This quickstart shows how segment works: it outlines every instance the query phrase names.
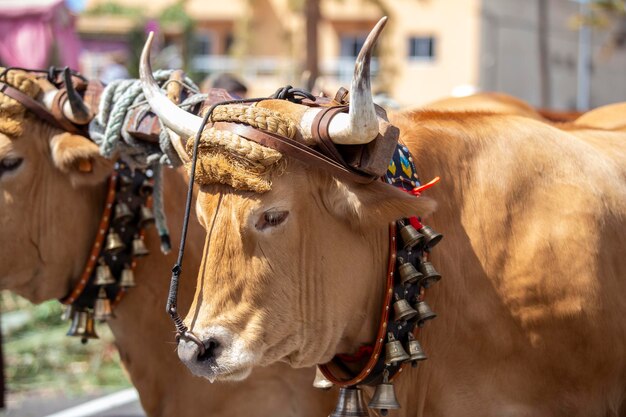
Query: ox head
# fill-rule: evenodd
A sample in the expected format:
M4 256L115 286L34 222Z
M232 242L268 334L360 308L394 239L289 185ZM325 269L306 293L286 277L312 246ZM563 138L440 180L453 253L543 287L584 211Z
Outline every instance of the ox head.
M270 174L271 190L262 193L234 188L225 184L202 184L197 201L197 215L207 233L195 300L185 320L187 325L204 343L207 352L199 356L197 344L180 340L178 348L179 356L195 374L214 380L238 380L246 377L254 366L283 360L299 368L326 362L336 353L353 351L362 343L370 343L375 334L381 305L388 250L388 223L402 216L430 213L434 204L423 198L417 198L378 182L362 185L336 179L328 173L282 155L281 164ZM365 143L375 138L379 128L370 91L369 64L371 49L384 23L384 19L374 29L358 59L352 84L350 114L334 119L330 134L336 143ZM168 101L151 78L148 41L142 57L141 75L145 93L154 111L168 127L184 138L193 136L200 125L200 118L185 112ZM295 137L305 142L310 135L311 119L319 110L285 101L268 100L255 104L256 108L271 111L294 123L298 132ZM201 161L204 171L219 170L220 166L209 166Z
M85 137L65 132L38 119L16 101L0 93L0 248L0 288L12 290L34 302L63 297L82 271L97 229L97 223L102 210L105 191L103 184L113 168L110 163L99 155L98 147ZM44 97L50 93L50 86L28 73L10 70L6 82L44 104ZM78 111L68 114L75 121L83 115Z

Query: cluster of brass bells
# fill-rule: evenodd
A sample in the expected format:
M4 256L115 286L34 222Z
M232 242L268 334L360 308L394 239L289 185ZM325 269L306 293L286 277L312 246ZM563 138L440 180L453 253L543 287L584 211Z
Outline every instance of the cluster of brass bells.
M368 417L369 414L365 406L361 390L357 387L341 387L339 393L338 401L335 410L328 417Z
M403 249L409 251L423 243L424 247L428 249L432 248L440 242L443 237L444 236L435 231L430 227L426 225L422 225L420 229L418 230L409 223L400 220L401 227L400 230L400 235L404 244Z
M398 271L400 275L401 283L403 286L414 284L419 281L423 279L423 274L418 271L413 264L405 261L402 257L398 257L399 266Z
M104 287L100 287L97 298L95 302L94 309L94 320L105 321L112 317L112 310L111 303L105 291Z
M412 332L409 333L408 353L410 356L409 360L412 362L412 366L415 367L417 366L417 361L427 360L427 357L422 348L420 343L416 340Z
M401 256L398 259L399 264L398 271L400 276L401 284L405 286L417 283L423 287L428 288L433 284L441 279L441 275L436 270L430 261L425 261L419 262L417 268L411 263L405 261Z
M80 337L83 344L87 342L88 339L97 339L98 337L95 330L95 322L93 313L88 310L74 310L72 313L72 324L66 336Z
M399 409L400 405L397 401L393 385L388 381L389 374L386 368L383 373L383 379L382 383L376 386L375 391L371 400L367 406L371 408L380 410L380 415L386 416L389 409Z
M115 213L113 219L114 224L119 225L125 225L129 223L134 217L134 215L131 211L126 203L122 202L118 202L115 207ZM139 226L143 228L152 224L155 222L155 218L151 209L144 205L141 205L139 212Z
M422 327L426 321L436 318L437 316L427 303L423 300L418 300L416 304L417 317L417 323L419 327Z
M135 283L133 270L132 270L128 264L127 264L123 270L122 269L121 277L119 285L124 288L128 288L133 287L136 285Z
M407 300L399 298L398 293L394 294L396 300L393 305L394 313L394 317L395 321L406 321L412 319L418 315L418 311L411 307Z
M403 347L400 341L396 340L392 332L388 332L388 341L385 347L385 365L394 365L398 362L403 362L410 359L410 356L406 352Z
M145 197L146 197L152 194L153 192L154 187L153 182L147 179L142 182L142 183L138 191L140 196Z
M99 264L96 269L96 277L93 285L102 286L113 284L116 282L110 269L108 265L105 263L104 258L101 257L99 260Z
M339 393L338 401L336 407L329 417L368 417L369 413L365 405L361 389L357 387L341 387ZM381 415L386 416L389 409L399 409L400 405L397 401L393 385L388 381L389 375L388 370L384 370L382 383L376 386L375 391L371 400L367 406L373 409L379 410Z
M150 253L145 244L143 240L139 235L135 235L135 236L132 243L132 249L133 247L132 253L134 257L141 257L146 256Z
M151 209L150 209L144 205L142 205L140 209L139 216L139 226L142 228L146 227L152 224L154 224L155 220L155 218Z
M426 360L427 358L421 346L410 331L409 334L409 340L407 345L408 353L404 348L401 342L395 339L392 332L388 332L388 341L385 347L385 365L394 365L398 362L410 361L415 365L416 361Z
M437 316L426 302L427 301L416 299L415 309L412 307L406 299L401 299L396 292L394 295L396 300L393 305L394 313L394 320L398 322L411 320L416 317L418 326L422 327L426 321L433 319Z
M112 229L110 229L107 236L105 247L105 251L112 255L116 255L120 253L124 250L125 246L119 234Z
M424 261L419 263L418 267L423 277L420 284L426 288L428 288L434 283L440 280L441 276L435 269L431 262L427 261Z
M132 220L134 216L127 204L122 202L118 202L115 207L115 212L114 216L113 221L116 225L123 225L127 224Z

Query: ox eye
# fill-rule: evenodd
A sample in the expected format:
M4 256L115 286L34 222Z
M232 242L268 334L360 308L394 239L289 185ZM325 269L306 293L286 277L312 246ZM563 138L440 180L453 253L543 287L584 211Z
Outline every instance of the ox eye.
M274 227L279 225L285 221L289 214L289 211L284 211L271 209L263 213L255 225L256 230L263 230L269 227Z
M16 170L22 163L23 162L23 158L15 157L6 157L0 161L0 175Z

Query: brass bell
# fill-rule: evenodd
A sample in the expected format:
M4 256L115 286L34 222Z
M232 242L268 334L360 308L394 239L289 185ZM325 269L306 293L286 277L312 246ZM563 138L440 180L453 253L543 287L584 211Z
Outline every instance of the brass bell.
M97 339L98 337L95 331L95 324L93 316L90 312L86 311L75 311L72 322L71 326L66 336L80 337L83 344L87 343L87 339Z
M119 285L122 287L126 288L133 287L136 285L135 283L133 270L127 265L124 266L126 267L122 270L121 277Z
M422 348L420 343L416 340L412 332L410 332L409 335L408 352L410 356L410 360L412 361L412 365L413 367L417 366L417 361L427 360L427 357Z
M108 233L105 247L105 251L113 255L119 254L123 250L125 246L118 233L113 230L114 229L109 229L109 233Z
M402 346L401 342L395 339L393 333L389 332L388 335L388 341L385 347L385 364L388 365L395 364L395 362L402 362L410 358Z
M426 321L436 318L437 314L432 311L429 305L423 300L417 302L416 307L418 315L417 323L419 327L422 327Z
M428 261L424 261L419 263L418 268L423 275L424 276L422 280L420 280L420 284L425 288L429 288L432 284L440 280L441 276L435 269L432 263Z
M116 282L114 278L108 265L106 265L103 258L100 258L98 267L96 269L96 278L94 282L94 285L102 286L112 284Z
M140 216L139 225L143 228L152 224L156 221L155 220L152 210L147 207L143 204L140 209Z
M315 378L313 382L313 387L320 389L328 390L329 389L333 386L333 383L325 377L319 368L320 367L316 367L316 371Z
M124 189L127 187L132 185L134 180L126 175L120 175L118 181L119 182L122 189Z
M443 237L443 235L435 231L430 227L426 225L422 225L422 228L419 229L419 231L424 237L425 246L428 248L432 248L440 242Z
M401 278L401 284L403 285L412 284L424 277L410 262L405 262L403 258L399 256L398 260L400 264L398 268L399 273Z
M115 212L113 220L115 224L124 225L128 223L134 217L127 204L122 202L118 202L115 207Z
M394 295L396 300L393 305L394 313L394 317L395 321L404 321L409 320L413 318L418 315L418 312L410 306L406 299L400 299L397 293Z
M386 416L389 409L399 409L400 405L397 401L393 385L388 380L388 372L385 368L383 375L383 382L377 386L371 400L367 406L371 408L380 410L380 415Z
M149 254L149 250L147 249L143 240L140 236L136 235L135 236L133 242L133 256L137 257L141 257L145 256Z
M67 321L72 319L75 311L74 305L72 304L68 304L70 305L64 305L63 307L63 311L61 316L61 320Z
M420 233L409 223L407 225L404 221L400 221L403 226L400 230L400 234L404 245L404 250L408 250L413 248L419 244L423 240L424 236Z
M341 387L339 393L338 401L335 410L328 417L368 417L369 414L364 404L361 390L357 387Z
M144 197L151 195L153 193L154 187L153 182L147 179L142 182L142 183L139 189L139 195L143 196Z
M104 321L108 319L112 316L112 312L111 303L108 297L104 288L100 287L97 299L96 299L94 307L94 320Z

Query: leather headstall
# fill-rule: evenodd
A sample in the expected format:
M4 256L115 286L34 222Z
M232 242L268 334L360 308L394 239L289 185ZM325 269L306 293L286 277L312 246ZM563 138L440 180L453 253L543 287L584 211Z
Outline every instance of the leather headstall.
M40 118L50 124L58 128L65 130L64 126L60 123L54 115L45 107L42 104L8 84L0 81L0 93L7 95L17 101ZM72 130L76 130L73 127Z

